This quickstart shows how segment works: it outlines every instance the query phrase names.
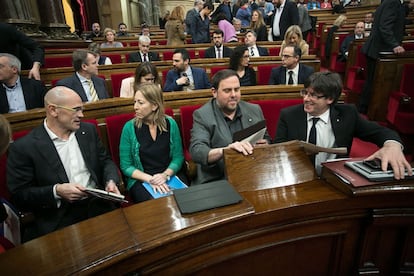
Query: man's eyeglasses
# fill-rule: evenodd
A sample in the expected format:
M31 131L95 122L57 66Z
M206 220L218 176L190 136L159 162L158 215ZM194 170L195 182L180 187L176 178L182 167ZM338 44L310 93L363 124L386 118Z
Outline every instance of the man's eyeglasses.
M301 89L303 90L300 90L300 95L303 97L307 96L313 99L317 99L324 98L327 96L321 95L317 95L317 94L313 92L309 92L305 89Z
M56 107L57 108L61 108L66 110L71 111L75 113L82 112L84 111L84 107L83 106L73 107L73 108L61 105L53 104L49 104Z
M287 59L294 56L290 55L282 55L282 58Z

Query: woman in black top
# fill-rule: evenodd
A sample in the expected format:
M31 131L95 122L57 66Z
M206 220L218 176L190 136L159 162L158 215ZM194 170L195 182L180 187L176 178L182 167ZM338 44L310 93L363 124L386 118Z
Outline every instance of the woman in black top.
M256 74L253 68L249 67L249 58L250 60L248 49L245 45L236 46L230 58L230 62L229 69L236 71L240 79L240 86L251 86L256 85Z

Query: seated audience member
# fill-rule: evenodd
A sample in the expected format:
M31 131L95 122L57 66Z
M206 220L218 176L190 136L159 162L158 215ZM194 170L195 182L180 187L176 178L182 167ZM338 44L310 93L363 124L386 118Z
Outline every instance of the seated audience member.
M321 9L331 9L332 7L331 2L330 4L329 0L324 0L320 5Z
M26 210L32 212L35 217L34 222L26 227L23 236L23 240L29 240L114 209L115 207L112 202L95 197L88 197L84 187L104 189L119 194L117 186L119 179L117 168L111 159L100 139L95 125L81 122L83 115L83 106L82 101L78 94L69 88L58 86L48 91L44 99L46 113L46 117L42 124L23 137L11 144L8 155L7 182L13 201L20 210Z
M346 23L347 17L344 15L339 15L335 20L332 27L329 30L327 34L325 46L325 58L328 60L331 54L332 43L334 35L334 33L340 29Z
M86 39L91 39L89 40L100 37L104 37L103 33L101 32L101 28L99 23L95 22L92 25L92 32L86 36Z
M74 50L72 57L73 61L73 65L75 72L72 76L62 79L57 82L57 86L65 86L74 90L81 98L83 102L93 102L102 99L108 98L108 93L106 89L105 81L96 75L98 75L98 65L95 54L90 51L82 49Z
M302 32L299 26L297 25L291 25L287 30L285 34L284 40L282 42L280 52L280 56L282 56L283 50L287 45L298 46L301 50L302 55L309 55L309 47L308 43L304 40L302 36Z
M269 54L267 48L261 47L256 45L256 34L254 31L250 30L246 32L244 41L246 46L247 47L248 47L250 57L268 56Z
M116 34L117 37L128 37L132 36L128 33L127 29L127 25L125 23L121 22L120 24L119 22L118 28L118 32Z
M404 169L408 170L410 175L412 170L410 165L405 158L402 149L401 140L397 133L376 123L365 119L361 117L354 105L342 104L336 104L342 92L342 83L341 78L338 73L324 72L318 72L311 75L305 83L305 89L300 92L303 97L303 104L282 109L277 127L275 142L278 143L293 140L309 141L309 134L314 123L316 130L316 145L329 148L336 147L347 147L349 154L352 144L353 138L356 137L366 141L370 141L382 148L367 158L368 161L377 158L381 159L382 169L386 170L388 164L391 165L396 179L404 178ZM334 154L320 153L316 155L315 164L318 172L320 172L320 164L328 159L337 158Z
M208 43L211 41L210 34L210 21L209 16L210 14L214 9L213 3L207 2L203 4L203 8L201 9L199 13L194 19L194 25L195 29L191 31L193 32L191 33L192 39L193 44L200 43Z
M155 61L159 61L160 59L158 53L149 51L150 49L151 40L149 36L147 36L141 35L138 40L139 42L138 46L139 48L139 52L133 52L129 54L128 55L128 62L138 62Z
M236 47L230 57L229 64L229 68L235 71L239 77L241 86L252 86L256 85L256 74L253 68L249 67L249 60L250 58L247 47L242 45Z
M19 59L13 55L6 53L0 53L0 113L11 113L24 111L35 108L39 108L44 106L43 101L46 92L46 88L40 80L26 78L20 76L21 68L21 64Z
M257 41L268 41L268 34L266 25L264 21L262 13L258 10L254 10L253 12L252 10L252 16L250 25L250 29L254 31L255 32L257 37Z
M364 21L364 25L365 31L364 36L367 37L370 35L370 32L372 28L372 26L374 19L374 14L373 12L369 12L365 14Z
M109 57L101 55L100 44L95 42L93 42L88 45L88 50L95 53L97 61L98 61L98 65L111 65L112 63L111 59Z
M217 19L218 21L217 25L219 29L223 32L223 41L224 43L233 42L238 42L238 40L235 28L233 24L226 20L225 15L222 13L217 15Z
M170 16L165 26L165 36L167 39L167 45L175 46L180 45L184 45L186 37L184 19L184 8L181 6L176 6L172 11Z
M21 70L30 70L28 78L33 78L40 81L40 68L44 61L44 50L40 43L29 37L19 30L14 26L10 24L0 22L0 35L3 39L0 40L0 52L7 53L11 54L17 57L21 61Z
M319 1L315 0L309 0L307 4L307 9L310 10L319 9L321 8L320 5Z
M150 193L143 187L142 182L148 182L156 192L165 193L170 191L167 182L171 176L178 174L183 181L185 178L182 169L184 158L180 131L175 120L164 113L163 93L160 87L154 84L142 84L135 88L134 102L135 118L129 121L124 125L120 142L120 167L123 173L127 178L127 188L132 199L136 203L152 199Z
M288 45L283 49L282 56L282 66L272 68L271 75L269 81L269 85L279 85L277 84L286 85L291 85L304 84L307 79L314 71L312 67L300 63L301 53L300 48L296 46L292 46Z
M341 0L332 0L332 14L339 14L346 13L346 11L343 4Z
M240 19L242 27L247 28L250 26L251 16L251 9L249 6L249 0L241 0L240 4L240 8L238 9L235 17L239 19Z
M190 91L196 89L206 89L211 87L207 74L203 68L198 68L190 66L190 58L187 49L179 48L174 51L173 58L173 69L169 70L166 77L166 81L164 87L164 92L177 91Z
M123 79L121 83L120 93L120 97L128 98L132 98L134 95L134 88L143 83L154 83L161 87L161 81L157 71L157 67L149 62L142 62L136 68L134 76Z
M345 37L341 44L340 49L340 55L338 56L338 60L345 62L347 62L346 61L348 57L348 50L351 43L353 41L357 39L363 39L364 37L365 30L364 26L364 22L360 21L361 22L357 22L354 29L354 33L349 35Z
M246 31L246 29L244 28L242 28L242 24L240 19L236 18L233 18L233 25L235 29L236 33L236 34L245 33Z
M241 93L239 77L235 71L229 69L225 69L217 72L212 79L212 88L213 98L193 113L193 126L191 133L190 153L192 158L197 164L197 175L191 184L201 184L225 178L224 173L223 150L226 148L230 148L245 155L253 154L253 145L248 142L233 141L233 134L238 131L264 120L263 113L258 105L249 103L241 100ZM258 144L264 144L268 142L269 137L267 132L263 140L258 141Z
M122 48L123 46L123 44L121 42L115 41L115 31L109 28L106 28L104 31L104 36L106 41L101 44L101 48Z
M223 31L219 29L217 29L213 31L212 38L214 46L212 46L206 49L204 58L219 58L230 57L230 56L233 51L232 49L228 47L223 45Z
M149 38L150 34L150 27L145 23L144 22L141 26L141 35L144 36L148 36Z

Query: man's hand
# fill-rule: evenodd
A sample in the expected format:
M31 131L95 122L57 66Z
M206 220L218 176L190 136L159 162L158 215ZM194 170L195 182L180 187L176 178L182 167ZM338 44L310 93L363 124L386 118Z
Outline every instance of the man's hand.
M408 171L408 175L412 176L412 168L406 159L402 151L400 143L392 141L387 141L383 147L373 154L365 160L372 160L377 158L381 160L381 170L386 171L389 163L391 166L394 174L394 178L398 180L404 178L405 171Z
M61 184L57 184L56 187L56 191L57 195L66 200L70 202L80 200L88 196L85 192L84 193L85 188L79 184L71 183L65 183Z
M402 46L398 46L394 48L393 49L394 54L401 54L405 52L405 50Z
M37 80L41 80L40 77L40 63L38 62L34 62L33 65L32 69L29 72L29 76L28 76L29 78L33 78Z
M243 154L244 155L249 155L253 153L253 146L248 142L234 142L227 147L230 148L234 150Z
M113 180L111 180L107 182L105 189L107 192L111 192L113 193L120 194L120 192L116 184Z

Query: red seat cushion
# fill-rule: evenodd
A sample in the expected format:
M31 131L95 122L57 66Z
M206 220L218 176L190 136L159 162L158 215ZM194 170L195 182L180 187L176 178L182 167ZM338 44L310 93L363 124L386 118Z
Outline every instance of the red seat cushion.
M113 97L119 97L120 95L120 91L122 80L129 77L133 76L134 74L133 72L129 72L127 73L121 73L111 74L112 91Z
M186 160L190 160L191 158L189 151L189 147L191 138L191 130L193 126L193 112L201 106L202 105L194 105L190 106L184 106L180 107L181 127L183 146L184 152L184 156Z
M271 72L272 68L275 68L281 65L259 65L257 66L258 74L258 85L265 85L269 84L269 80L271 75Z
M60 56L54 57L48 56L50 57L45 57L45 62L43 67L46 68L51 68L68 67L72 67L72 56Z

